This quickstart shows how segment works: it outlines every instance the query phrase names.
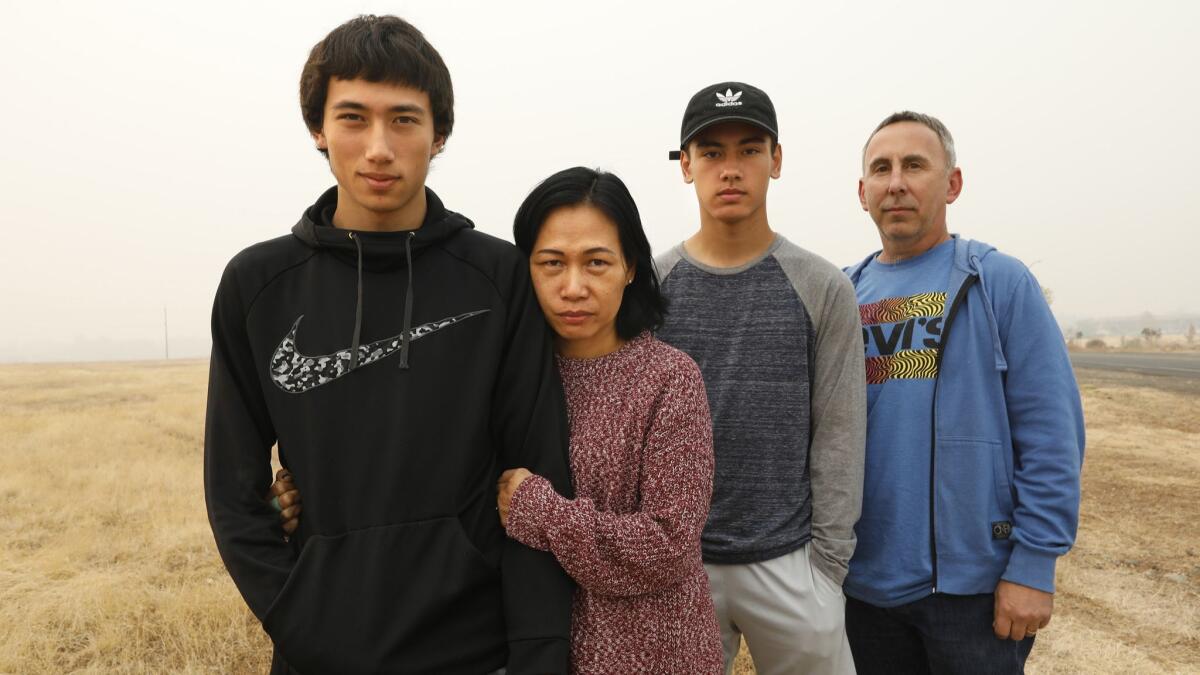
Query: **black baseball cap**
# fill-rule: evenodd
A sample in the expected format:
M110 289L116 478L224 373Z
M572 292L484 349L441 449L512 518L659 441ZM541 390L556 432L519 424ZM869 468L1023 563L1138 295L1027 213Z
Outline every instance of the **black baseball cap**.
M732 121L744 122L761 128L769 133L773 139L778 140L778 124L774 106L767 94L761 90L745 83L732 81L714 84L702 89L691 98L685 111L681 128L680 151L702 130L715 124ZM670 160L678 160L680 150L670 151Z

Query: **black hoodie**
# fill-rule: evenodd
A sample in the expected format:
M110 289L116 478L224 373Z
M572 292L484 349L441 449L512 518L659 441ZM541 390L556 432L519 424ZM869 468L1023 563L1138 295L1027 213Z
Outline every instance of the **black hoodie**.
M413 232L355 232L331 227L337 188L327 191L287 235L245 249L228 264L217 291L212 320L213 337L205 441L205 495L218 549L237 587L289 665L301 673L485 673L507 665L510 675L567 671L572 584L550 554L531 550L505 537L495 509L498 474L520 465L549 478L561 493L570 495L565 407L544 319L531 292L526 260L507 242L474 231L470 220L445 209L431 190L423 226ZM275 442L304 499L303 518L291 545L283 540L278 516L262 498L271 481L270 455Z

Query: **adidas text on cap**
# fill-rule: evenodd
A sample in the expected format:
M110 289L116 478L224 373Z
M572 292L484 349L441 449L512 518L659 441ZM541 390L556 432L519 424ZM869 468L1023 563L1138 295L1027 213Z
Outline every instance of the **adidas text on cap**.
M715 124L733 121L744 122L761 128L769 133L773 139L778 140L778 125L775 109L769 97L762 90L742 82L723 82L703 88L692 97L686 108L681 128L680 147L681 151L702 130ZM675 160L679 158L679 151L671 151L670 159Z

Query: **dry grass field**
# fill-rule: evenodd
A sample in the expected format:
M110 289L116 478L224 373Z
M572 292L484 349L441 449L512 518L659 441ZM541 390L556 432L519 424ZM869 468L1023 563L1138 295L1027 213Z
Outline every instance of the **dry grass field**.
M168 363L0 366L0 673L262 673L267 669L268 642L232 585L217 556L205 516L201 483L201 449L206 367L201 361ZM1061 564L1054 622L1041 633L1028 669L1035 673L1143 673L1200 671L1200 401L1200 388L1156 389L1115 377L1085 378L1083 387L1089 432L1081 532L1076 549ZM739 673L754 672L744 654Z

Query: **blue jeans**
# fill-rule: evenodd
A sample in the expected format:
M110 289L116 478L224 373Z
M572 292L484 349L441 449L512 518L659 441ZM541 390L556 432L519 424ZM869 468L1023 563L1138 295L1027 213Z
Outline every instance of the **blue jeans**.
M1033 636L1019 641L997 638L992 630L994 598L992 594L968 595L933 594L914 602L891 608L882 608L848 597L846 604L846 630L858 675L889 674L939 674L1006 675L1022 674L1034 641Z

